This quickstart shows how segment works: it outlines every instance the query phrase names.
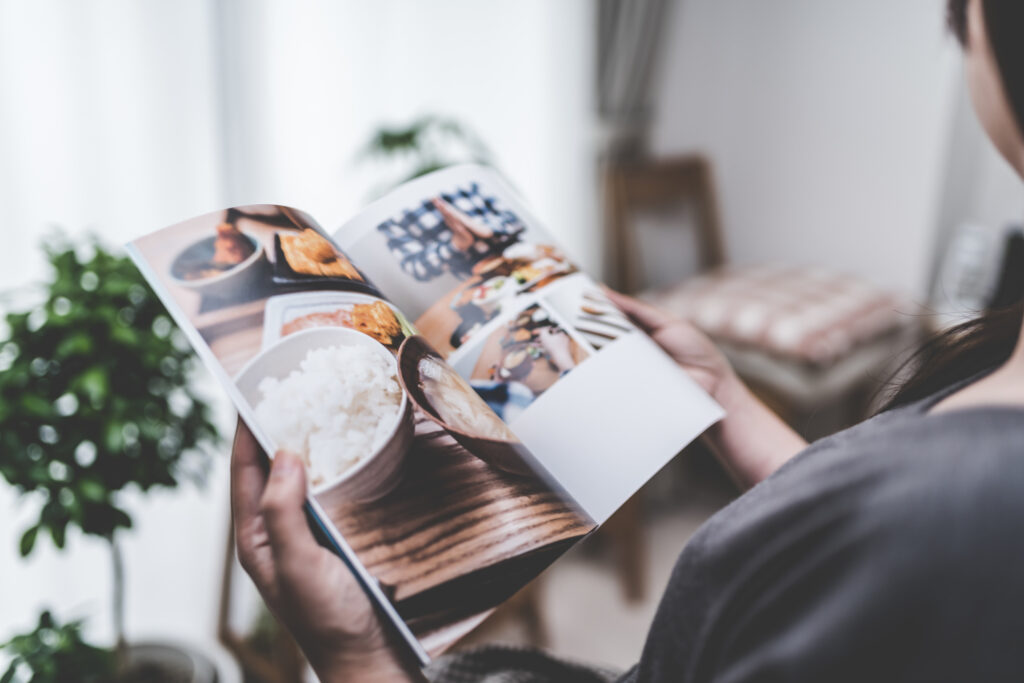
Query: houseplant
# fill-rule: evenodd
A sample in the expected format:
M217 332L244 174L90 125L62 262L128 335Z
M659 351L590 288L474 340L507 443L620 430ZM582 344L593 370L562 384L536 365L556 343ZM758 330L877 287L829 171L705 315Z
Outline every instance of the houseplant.
M6 329L0 337L0 474L18 493L39 501L39 516L20 534L20 555L28 556L44 536L63 549L70 528L103 540L110 551L113 580L113 620L119 657L124 662L124 568L119 535L133 523L120 498L125 489L173 488L186 479L201 481L206 469L208 452L219 440L207 403L191 389L195 356L154 293L127 258L111 253L94 237L75 244L57 234L44 248L52 273L35 306L5 315Z
M376 161L398 169L394 179L378 190L379 195L394 187L412 179L455 164L468 162L489 163L491 154L479 137L467 127L453 118L439 115L425 115L406 125L397 126L385 125L378 127L360 153L359 159Z
M0 682L7 683L29 676L30 683L58 683L69 680L71 675L80 683L107 683L114 674L114 658L110 651L87 644L81 637L81 622L75 621L62 625L57 623L49 611L44 611L40 616L36 627L32 632L16 636L0 647L9 653L11 661Z

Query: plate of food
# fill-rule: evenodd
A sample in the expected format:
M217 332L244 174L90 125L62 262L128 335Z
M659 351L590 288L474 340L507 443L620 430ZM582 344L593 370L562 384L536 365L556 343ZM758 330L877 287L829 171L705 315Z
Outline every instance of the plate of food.
M316 291L294 293L274 296L268 299L265 309L262 347L267 348L282 338L307 329L330 327L351 329L364 333L395 352L405 338L414 334L413 328L397 309L378 297L353 292Z
M467 291L464 299L468 299L462 303L473 303L479 306L485 306L502 298L509 295L514 294L514 288L508 277L504 276L496 276L487 279Z
M475 359L466 356L456 361L457 366L464 362L463 370L478 391L486 392L488 387L517 385L527 389L534 399L587 358L589 353L568 331L552 312L537 303L521 312L490 334ZM513 415L505 414L506 419L515 419ZM470 371L468 363L473 363Z
M312 494L330 501L366 502L379 499L395 488L401 478L402 464L415 434L410 401L399 380L397 362L391 351L365 334L342 328L307 329L283 338L250 360L235 378L236 386L252 408L261 431L277 449L286 449L299 455L305 463Z
M228 221L216 225L215 234L192 243L177 255L170 266L170 276L180 286L195 290L205 295L229 296L250 286L264 271L262 267L266 262L266 254L261 242Z
M377 294L376 289L368 283L364 275L327 239L315 230L306 229L299 231L281 231L274 235L274 266L273 281L279 284L337 288L342 287L346 289Z
M504 277L515 293L525 292L538 285L577 271L575 267L558 248L553 246L520 242L511 245L505 249L501 256L494 257L480 262L473 269L474 275L484 278Z

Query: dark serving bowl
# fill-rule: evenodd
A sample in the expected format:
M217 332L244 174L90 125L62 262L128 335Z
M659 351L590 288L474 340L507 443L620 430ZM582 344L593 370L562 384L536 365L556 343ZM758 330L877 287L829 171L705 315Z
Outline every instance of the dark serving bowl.
M258 265L266 262L266 253L261 242L243 231L244 235L254 249L253 253L242 262L207 277L188 279L187 274L191 269L207 266L213 261L215 236L204 238L190 245L181 251L171 264L170 273L175 283L183 287L198 291L203 294L223 297L237 296L238 292L258 285L257 280L263 276L264 270Z
M443 364L444 360L422 336L411 336L403 342L398 353L399 379L409 398L431 419L446 430L456 441L477 458L498 469L517 475L537 475L529 464L534 458L520 441L506 441L483 437L465 432L446 423L431 403L421 387L419 365L421 360L426 357L431 357ZM480 397L481 409L489 409Z

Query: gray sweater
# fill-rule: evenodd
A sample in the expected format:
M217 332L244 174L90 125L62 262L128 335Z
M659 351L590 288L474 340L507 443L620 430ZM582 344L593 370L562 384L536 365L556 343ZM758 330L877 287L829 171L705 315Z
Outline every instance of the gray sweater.
M656 614L639 665L622 680L735 683L759 681L1024 681L1024 409L997 407L928 414L928 410L958 386L924 400L886 413L816 443L708 521L682 552Z

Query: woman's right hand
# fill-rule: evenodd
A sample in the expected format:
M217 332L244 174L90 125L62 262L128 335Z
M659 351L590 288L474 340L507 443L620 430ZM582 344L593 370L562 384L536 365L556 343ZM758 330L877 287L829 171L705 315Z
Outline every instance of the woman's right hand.
M706 335L689 322L671 315L637 299L606 289L607 297L640 328L644 331L723 407L727 416L705 433L705 438L723 464L740 486L746 489L764 479L795 454L806 448L807 442L753 395L736 374L725 356Z

